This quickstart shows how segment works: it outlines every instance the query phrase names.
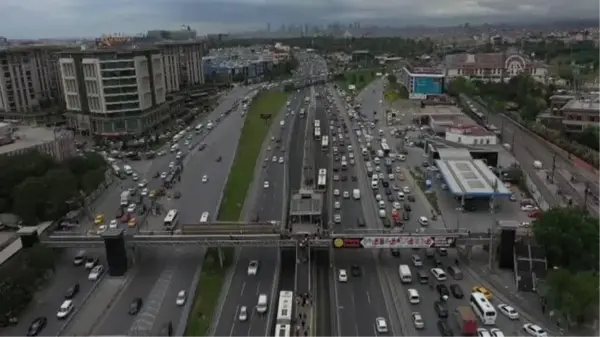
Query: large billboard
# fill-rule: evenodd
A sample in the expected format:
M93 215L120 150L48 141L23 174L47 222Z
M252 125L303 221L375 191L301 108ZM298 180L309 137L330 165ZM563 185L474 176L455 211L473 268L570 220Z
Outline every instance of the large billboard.
M414 93L419 94L431 95L432 94L441 94L443 89L443 78L421 77L414 77Z

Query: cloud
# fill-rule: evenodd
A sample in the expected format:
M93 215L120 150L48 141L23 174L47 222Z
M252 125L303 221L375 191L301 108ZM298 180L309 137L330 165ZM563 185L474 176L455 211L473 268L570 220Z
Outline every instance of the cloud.
M106 0L98 1L76 0L1 0L0 5L0 33L10 38L69 37L97 36L104 33L121 32L131 34L141 33L151 29L174 29L184 25L189 25L201 34L263 28L269 23L274 27L284 24L325 24L335 22L360 22L366 24L375 24L399 26L406 25L430 25L508 21L546 19L568 19L598 17L599 5L597 0L392 0L175 0Z

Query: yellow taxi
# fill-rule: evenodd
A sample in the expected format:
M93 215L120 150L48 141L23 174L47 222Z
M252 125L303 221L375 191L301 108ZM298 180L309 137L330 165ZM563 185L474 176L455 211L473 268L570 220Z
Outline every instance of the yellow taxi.
M104 223L104 215L102 214L97 214L94 221L95 225L100 225Z
M131 217L133 218L130 218L128 222L128 226L132 228L136 226L137 224L137 219L135 217Z
M472 289L473 292L477 292L480 293L485 296L487 300L492 300L493 297L491 292L486 288L482 286L474 286Z
M154 190L150 190L148 196L150 198L154 198L156 194L156 191Z

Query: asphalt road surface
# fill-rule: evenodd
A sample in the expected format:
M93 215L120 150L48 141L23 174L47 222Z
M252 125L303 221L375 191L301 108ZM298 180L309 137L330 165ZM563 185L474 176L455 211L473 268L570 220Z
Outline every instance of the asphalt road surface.
M175 304L176 295L181 290L188 290L192 278L202 260L204 249L188 247L184 248L164 247L164 249L146 249L140 253L140 258L134 271L133 278L128 287L119 295L94 333L102 335L123 335L133 333L143 333L154 334L164 322L171 321L176 329L179 322L180 310ZM172 187L182 193L181 199L168 199L163 205L165 209L174 208L180 211L180 223L197 223L202 213L207 210L214 218L230 166L231 166L243 124L240 108L227 116L201 141L207 144L205 151L198 151L196 146L183 162L184 166L181 182ZM247 90L238 89L230 94L211 115L210 119L214 119L232 106L234 101L240 99L246 94ZM141 311L137 316L129 316L127 312L132 301L138 297L145 301ZM154 229L160 229L160 214L147 222ZM208 183L202 183L202 175L208 175ZM215 161L218 156L223 157L221 162Z
M267 295L270 302L274 283L274 275L278 261L278 250L273 248L244 248L240 250L234 273L215 331L215 335L222 336L264 336L270 328L268 315L258 315L254 308L261 293ZM293 94L290 98L290 106L280 113L279 118L274 122L271 130L273 137L282 139L278 147L273 140L268 140L268 147L264 159L260 158L263 163L260 179L257 183L260 190L249 219L254 219L257 215L260 221L282 221L284 206L284 189L287 189L286 170L289 165L289 159L292 155L288 146L294 125L301 120L297 118L300 104L302 104L303 96L299 94ZM259 270L257 275L252 276L247 273L248 264L253 260L259 261ZM246 322L239 322L238 315L241 306L246 306L250 317ZM285 128L280 128L278 120L285 120ZM263 181L269 181L269 188L263 188ZM280 157L284 157L284 163L279 163ZM276 163L271 159L276 157Z

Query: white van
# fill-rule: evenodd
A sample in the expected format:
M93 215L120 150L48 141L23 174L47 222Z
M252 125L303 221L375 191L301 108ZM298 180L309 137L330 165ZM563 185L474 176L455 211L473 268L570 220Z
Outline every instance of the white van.
M132 175L133 173L132 167L128 165L124 165L123 170L124 168L125 173L128 175Z
M420 303L420 297L418 291L415 289L410 288L409 290L408 288L408 294L409 302L412 304L416 304Z
M72 300L65 300L61 305L57 313L57 318L59 319L63 319L65 318L73 312L74 306Z
M379 212L379 217L382 218L386 218L386 210L384 209L380 209Z
M203 212L200 219L200 223L207 223L209 219L209 212L205 211L206 212Z
M360 198L360 190L358 189L353 189L353 197L355 200L359 200Z
M430 273L435 277L437 281L445 281L447 278L445 272L440 268L432 268L431 270L430 268Z
M266 294L260 294L258 300L258 302L256 308L257 312L263 314L261 313L266 313L268 308L268 298Z
M400 264L398 269L399 275L402 282L403 283L412 283L412 274L409 266L404 264Z
M280 127L282 127L282 129L285 125L285 121L281 120L283 121L280 121Z

